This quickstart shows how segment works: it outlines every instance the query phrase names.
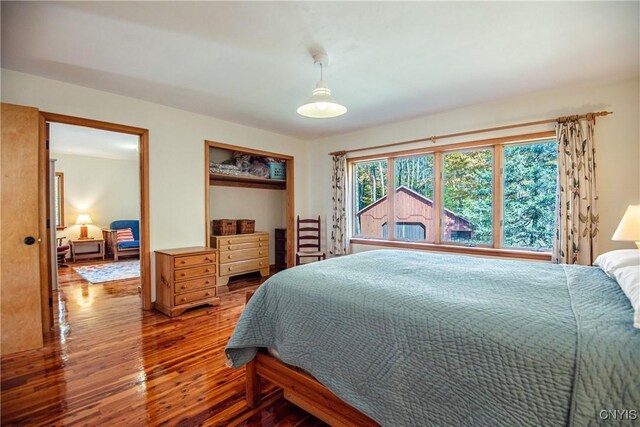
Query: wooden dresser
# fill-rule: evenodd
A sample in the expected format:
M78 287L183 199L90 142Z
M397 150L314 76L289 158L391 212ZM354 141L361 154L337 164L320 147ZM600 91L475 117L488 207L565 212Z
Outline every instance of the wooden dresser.
M155 251L156 271L156 300L155 305L156 309L171 317L179 315L189 308L201 305L219 305L220 299L217 295L216 283L217 261L217 250L205 247L190 247Z
M250 234L244 234L221 236L211 236L211 247L219 249L218 274L218 290L223 292L228 290L227 285L230 277L251 272L259 271L263 277L269 275L269 236L267 232L258 232Z

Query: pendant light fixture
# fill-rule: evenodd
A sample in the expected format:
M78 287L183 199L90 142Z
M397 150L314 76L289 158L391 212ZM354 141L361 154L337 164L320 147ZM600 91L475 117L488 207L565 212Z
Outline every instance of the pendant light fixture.
M330 118L337 117L346 113L348 109L334 100L331 95L331 91L326 83L323 79L323 67L328 66L328 55L324 53L313 54L314 64L320 64L320 81L316 84L316 88L313 90L312 95L305 103L297 109L298 114L306 117L315 118Z

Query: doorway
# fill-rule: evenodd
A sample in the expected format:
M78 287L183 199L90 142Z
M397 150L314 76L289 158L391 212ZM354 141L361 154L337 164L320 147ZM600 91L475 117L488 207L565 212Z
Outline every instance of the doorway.
M96 266L100 267L103 257L118 262L114 267L125 274L139 268L142 309L151 309L148 179L148 130L129 126L51 113L40 112L41 144L45 147L43 163L49 167L45 175L39 181L51 190L47 194L47 219L51 229L49 251L47 261L51 275L47 290L49 308L52 302L52 286L55 282L60 245L64 253L63 263L68 260L77 262L82 258L95 260ZM122 189L130 200L136 200L136 206L123 209L112 209L118 197L110 196L100 200L100 191L91 192L91 180L87 177L86 182L78 183L80 173L90 174L94 175L129 174L135 181L130 186L135 188ZM69 136L75 132L81 134L87 144L74 146L85 156L95 156L92 160L71 157L72 153L64 154L71 146L63 147L69 140L55 138L61 135ZM91 135L109 135L120 135L118 142L119 149L101 144L100 138L90 142ZM130 228L135 242L119 244L116 229L123 225L125 235ZM126 157L133 165L97 159L106 157ZM84 272L101 275L100 268L88 268ZM44 320L51 326L53 322L53 317ZM110 269L104 268L106 274L110 274ZM79 191L77 187L84 187L84 192ZM65 237L61 243L57 236ZM108 172L101 168L112 168Z

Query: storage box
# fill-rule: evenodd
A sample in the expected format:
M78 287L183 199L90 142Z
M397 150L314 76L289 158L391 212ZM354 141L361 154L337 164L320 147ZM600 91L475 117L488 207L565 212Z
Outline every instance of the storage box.
M255 232L255 220L245 219L239 219L238 221L237 219L237 224L236 228L237 234L251 234Z
M228 235L232 235L236 234L236 224L237 224L236 220L225 219L212 220L212 235L221 236Z
M285 163L277 162L270 162L268 164L270 171L270 178L273 179L278 179L282 180L286 179L286 172Z

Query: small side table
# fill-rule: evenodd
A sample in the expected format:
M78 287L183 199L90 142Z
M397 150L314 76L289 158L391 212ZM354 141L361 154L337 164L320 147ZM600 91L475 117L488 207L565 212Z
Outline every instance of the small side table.
M81 240L71 240L71 253L73 262L76 262L76 260L97 258L100 257L103 261L105 258L105 247L103 239L85 239ZM82 248L93 247L97 247L97 251L85 252L77 252L78 249Z

